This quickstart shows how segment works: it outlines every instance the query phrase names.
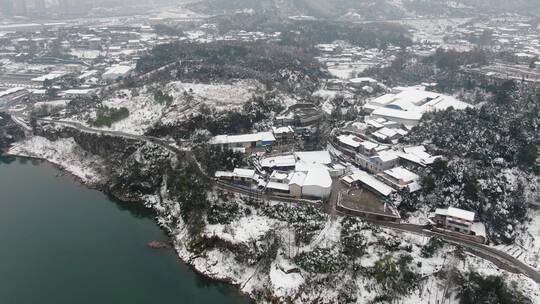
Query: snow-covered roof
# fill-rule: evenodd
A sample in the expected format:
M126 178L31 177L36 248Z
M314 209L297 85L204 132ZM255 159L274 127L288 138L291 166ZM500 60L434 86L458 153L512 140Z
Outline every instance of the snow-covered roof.
M329 152L324 150L325 151L307 151L295 152L294 154L298 161L299 161L303 162L307 164L322 164L327 165L331 163L332 161L331 157Z
M51 72L51 73L37 77L32 79L33 82L43 82L46 80L54 80L62 77L66 75L68 73L64 72Z
M441 158L441 156L433 156L426 152L425 146L415 146L413 147L407 147L403 149L405 153L400 153L399 156L404 159L423 166L433 164L435 160Z
M380 145L379 144L369 141L365 141L360 144L363 148L367 150L371 150L376 148Z
M323 169L328 170L328 169L324 164L312 163L307 163L302 161L298 161L295 166L295 171L303 172L306 173L311 170L314 169Z
M103 73L103 77L106 77L110 75L124 75L132 71L133 69L134 68L130 66L120 65L119 66L115 66L108 69Z
M349 134L350 135L341 135L336 138L342 143L351 147L358 148L361 144L362 140L359 138L353 135Z
M215 177L218 178L227 177L232 178L234 175L234 173L229 171L216 171L215 173Z
M389 137L377 131L375 133L374 131L371 135L380 140L384 140L383 141L387 139Z
M385 127L379 130L378 131L378 132L388 137L392 137L397 135L398 134L395 130Z
M383 107L379 107L372 112L372 115L380 116L385 117L391 119L393 118L409 120L417 120L419 121L422 117L422 113L418 111L406 111L395 109Z
M371 115L384 117L390 120L395 119L420 120L423 113L444 110L451 107L455 109L465 109L472 106L451 96L434 92L426 91L424 86L415 86L413 87L401 87L393 88L398 94L386 94L375 99L367 103L366 108L374 110Z
M471 231L475 233L476 236L480 236L485 237L487 236L486 231L485 225L483 223L479 222L474 222L471 227Z
M415 181L413 182L408 185L407 186L409 190L410 193L416 192L417 191L421 189L422 189L422 188L421 184L417 181Z
M255 170L251 169L247 169L235 168L233 172L236 177L248 178L253 179L255 176Z
M392 161L398 159L399 157L399 155L394 151L390 150L386 150L384 151L380 151L376 156L375 154L374 158L379 158L381 161L386 162Z
M260 161L260 165L263 167L269 168L276 167L291 167L295 166L296 162L296 159L294 155L280 155L282 156L277 156L265 158Z
M98 71L96 70L91 70L87 71L79 76L78 75L78 79L82 79L89 78L89 77L94 75L98 73Z
M93 89L69 89L61 93L67 95L83 95L90 94L96 91Z
M289 186L290 185L281 183L273 182L268 182L266 186L266 188L280 190L285 191L289 191Z
M386 105L394 101L395 95L396 94L386 94L374 99L369 103L373 104Z
M284 180L288 178L289 174L287 172L279 171L276 170L275 172L274 170L270 176L270 179L280 180Z
M406 183L410 183L419 179L420 177L416 174L402 167L397 167L384 171L384 173L398 180L401 180Z
M328 170L327 170L323 168L311 168L313 169L309 170L304 180L303 185L304 186L318 186L324 188L331 188L332 184L332 180Z
M427 100L436 98L442 94L423 90L418 87L405 87L403 88L398 88L403 90L394 96L395 101L407 101L415 105L419 105Z
M437 208L435 212L435 214L443 216L449 216L460 219L472 222L473 220L474 222L475 214L476 213L469 211L453 207L449 207L448 209Z
M214 137L210 142L213 144L224 144L245 143L256 142L260 141L271 142L275 141L275 138L272 132L260 132L258 133L249 134L235 135L219 135Z
M354 78L349 80L350 83L354 84L365 83L365 82L372 83L377 83L377 80L374 79L369 77L361 77L357 78Z
M410 153L415 155L423 159L431 157L431 155L426 152L426 148L423 146L415 146L411 147L406 147L403 149L406 153Z
M294 131L292 127L291 126L287 126L285 127L272 127L272 130L274 134L281 134L294 133Z
M3 97L26 90L25 88L19 87L14 87L16 88L11 88L0 92L0 98Z
M294 172L289 182L289 185L295 184L296 185L302 186L304 185L304 181L306 177L306 174L303 172L297 171L299 172Z
M368 173L362 170L358 170L342 179L349 183L358 181L368 186L382 195L387 196L391 194L394 190L390 187L384 183Z
M391 129L393 130L397 133L402 136L404 136L408 134L408 131L404 130L400 128L393 128L395 129Z
M438 111L445 110L451 107L457 110L461 110L472 107L472 105L459 100L451 96L443 95L437 98L430 101L423 105L424 111Z
M373 119L370 119L366 121L366 125L367 123L368 125L378 129L384 127L384 125Z
M449 207L451 208L448 208L448 216L451 216L457 218L463 219L469 221L474 221L475 215L475 213L470 211L465 210L453 207Z

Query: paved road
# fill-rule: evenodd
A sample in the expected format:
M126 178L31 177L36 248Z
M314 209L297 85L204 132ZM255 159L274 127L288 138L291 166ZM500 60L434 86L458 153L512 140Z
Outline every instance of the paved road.
M464 239L424 229L423 226L408 224L394 223L378 221L369 221L372 223L384 227L396 230L418 234L425 236L436 236L449 242L463 247L473 254L479 257L490 261L502 268L515 273L522 273L540 284L540 272L506 253L488 246ZM217 187L226 191L230 191L250 196L259 195L252 191L217 182L206 174L202 169L190 150L181 150L171 144L173 143L158 138L140 135L136 135L118 131L109 131L87 127L81 123L69 121L60 121L45 119L38 119L38 120L72 127L85 132L98 133L112 136L116 136L155 143L160 145L175 153L182 153L190 163L195 164L196 173L205 181L211 185ZM20 118L27 118L18 113L14 115ZM336 213L335 210L329 213L334 217ZM271 198L266 195L261 195L262 198ZM328 212L329 207L323 208ZM283 199L287 201L292 201L292 199ZM21 123L20 119L16 120ZM336 208L329 208L331 210Z
M490 261L502 268L511 272L524 274L535 281L535 282L540 284L540 272L510 255L504 252L482 244L469 240L425 229L422 226L410 224L405 224L385 222L375 222L380 226L382 226L397 230L401 230L406 232L410 232L427 236L431 236L438 237L446 241L463 247L475 255Z

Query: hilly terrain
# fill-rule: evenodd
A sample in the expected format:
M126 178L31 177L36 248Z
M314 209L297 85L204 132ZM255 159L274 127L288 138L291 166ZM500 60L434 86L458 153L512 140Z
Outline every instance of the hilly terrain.
M453 1L443 0L206 0L189 4L188 7L194 10L210 14L224 14L244 10L263 11L267 13L272 12L284 16L304 15L320 18L368 20L396 19L403 18L444 16L445 17L465 17L483 14L516 13L535 15L540 15L540 6L536 0L518 0L510 2L501 0L457 0Z

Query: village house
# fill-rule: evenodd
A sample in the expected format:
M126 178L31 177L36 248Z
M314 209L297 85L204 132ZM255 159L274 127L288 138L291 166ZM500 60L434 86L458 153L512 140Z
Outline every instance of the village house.
M475 214L474 212L464 210L457 208L451 207L446 209L436 209L433 219L436 224L445 228L453 231L458 232L465 234L471 234L471 229L474 222Z
M369 190L378 195L385 197L389 196L394 190L389 186L372 175L362 170L357 170L341 178L341 182L350 187L356 187L361 186Z
M383 150L372 156L367 156L360 154L356 154L355 158L355 162L361 167L367 170L372 173L380 173L386 170L388 170L394 167L398 164L399 160L399 154L392 150Z
M219 146L223 149L229 149L245 153L255 149L263 149L272 146L276 140L272 132L257 132L259 133L236 135L219 135L214 137L210 140L210 144Z
M119 65L121 66L115 66L108 69L102 74L102 79L106 81L112 82L115 81L120 80L129 76L134 71L133 67L129 66L125 66Z
M349 134L345 135L345 134L337 137L338 142L337 143L344 148L351 150L355 152L359 152L360 147L363 140L355 135Z
M286 126L282 127L272 127L272 131L276 140L276 141L285 143L288 142L292 142L294 139L295 133L294 129L290 126Z
M327 169L322 166L314 166L305 171L296 171L289 182L289 186L292 190L291 192L296 196L309 199L320 199L325 200L330 197L332 190L332 179Z
M410 192L414 192L421 189L420 183L419 185L420 176L402 167L396 167L385 171L381 174L379 176L382 180L392 187L397 190L408 188Z
M296 159L294 155L290 154L286 155L282 155L264 158L260 160L259 164L263 170L271 171L274 170L280 170L287 171L294 170L296 163Z
M250 186L254 184L258 184L259 176L253 169L249 169L235 168L232 172L228 171L216 171L215 177L221 180L225 180L239 185L246 186Z
M399 156L403 162L423 167L433 164L437 159L442 159L442 156L433 156L426 152L426 148L423 146L415 146L411 147L407 147L403 148L403 152L399 153Z

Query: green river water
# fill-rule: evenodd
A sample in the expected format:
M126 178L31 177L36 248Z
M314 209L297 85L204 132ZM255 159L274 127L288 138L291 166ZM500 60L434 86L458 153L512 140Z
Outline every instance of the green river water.
M20 158L0 159L0 304L21 304L148 303L248 303L233 287L205 279L180 262L172 250L155 250L147 247L148 242L155 240L166 241L166 236L153 221L151 213L144 209L130 205L115 203L98 191L88 189L65 176L58 176L60 172L45 162Z

